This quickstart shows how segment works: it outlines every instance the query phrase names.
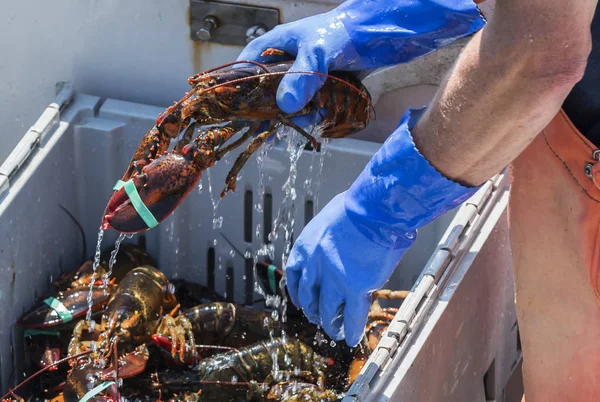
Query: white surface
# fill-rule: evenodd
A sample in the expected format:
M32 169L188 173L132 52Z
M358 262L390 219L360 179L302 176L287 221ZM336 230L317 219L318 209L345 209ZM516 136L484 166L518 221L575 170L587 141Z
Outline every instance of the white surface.
M0 38L0 119L2 126L0 133L0 165L19 140L55 97L55 84L59 81L72 81L79 92L161 106L173 104L188 89L187 78L197 72L236 59L242 47L195 43L189 39L188 0L150 1L84 0L78 1L58 0L49 2L39 1L3 1L0 22L3 31ZM336 5L337 1L322 1L318 3L298 1L255 0L238 3L278 7L283 22L326 11Z

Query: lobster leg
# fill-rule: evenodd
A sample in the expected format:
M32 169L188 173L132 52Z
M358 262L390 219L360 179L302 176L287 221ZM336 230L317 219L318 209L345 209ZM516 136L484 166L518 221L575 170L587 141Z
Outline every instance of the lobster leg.
M285 125L293 128L310 141L313 147L313 150L317 150L318 146L317 140L311 135L309 134L304 130L288 118L284 116L281 115L277 117L281 123Z
M373 299L378 299L399 300L406 299L410 293L410 291L402 290L397 290L395 291L387 289L382 289L374 292L372 296Z
M262 123L261 121L253 123L249 130L245 133L237 140L223 149L219 149L216 153L216 160L220 160L223 156L232 150L238 147L242 144L251 136L256 132Z
M196 358L195 338L192 329L192 325L186 317L181 315L174 318L169 315L167 315L162 318L156 333L165 333L170 335L172 340L171 351L172 357L175 358L178 356L181 362L185 362L186 345L192 354L192 358Z
M198 122L194 122L189 125L181 139L178 143L174 150L174 152L181 153L183 149L183 147L191 142Z
M223 198L228 191L235 191L237 177L240 171L252 154L262 146L267 139L274 133L275 122L272 122L267 129L253 138L247 147L238 157L234 163L232 168L228 174L226 180L226 187L221 193L220 197Z

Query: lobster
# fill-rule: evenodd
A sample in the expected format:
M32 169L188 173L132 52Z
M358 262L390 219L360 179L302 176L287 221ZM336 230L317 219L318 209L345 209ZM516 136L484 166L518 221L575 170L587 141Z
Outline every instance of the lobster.
M211 167L227 153L240 146L252 137L244 151L238 156L227 176L221 199L229 191L235 191L237 175L249 158L281 125L291 127L310 140L316 150L317 140L292 121L292 117L314 113L321 117L318 127L322 138L343 138L365 128L369 121L372 108L370 96L360 81L349 73L339 72L324 74L313 72L301 72L324 76L325 82L306 107L294 114L285 114L278 108L276 100L277 89L284 75L289 73L293 60L265 65L251 61L234 62L193 76L188 80L193 89L158 117L155 125L145 134L120 182L123 186L117 186L104 211L103 230L112 228L120 232L133 233L147 230L161 222L170 215L192 190L205 170ZM173 151L168 153L170 141L179 136L183 130L183 135ZM262 54L285 56L284 52L269 48ZM196 127L221 125L204 129L193 139ZM229 142L238 133L240 138Z
M91 333L99 333L98 340L98 349L108 353L113 342L139 344L143 343L149 340L151 334L163 327L168 331L168 326L173 324L173 316L178 309L177 302L172 292L166 277L162 272L152 266L144 266L133 269L125 276L109 302L103 315L101 323L93 329ZM84 348L82 341L84 330L90 330L90 323L86 321L79 321L75 327L69 348L69 355L77 354ZM185 323L185 318L181 317L177 322L182 322L182 326L189 329L186 335L190 336L191 342L194 342L190 326ZM177 340L182 339L181 334L173 332ZM171 310L171 314L164 313Z
M284 323L279 320L274 320L269 312L240 305L222 302L215 302L196 306L181 313L186 317L185 322L190 322L195 339L201 343L200 347L207 350L231 349L249 345L258 341L274 337L281 336L283 331L290 334L307 343L314 339L317 329L301 317ZM166 351L173 351L173 344L171 339L168 335L157 333L151 336L156 345ZM205 356L198 354L192 357L187 349L185 359L179 361L188 365L192 365Z
M111 280L105 288L101 276L108 272L109 260L112 249L109 249L102 253L100 263L95 273L92 271L93 261L87 261L74 272L64 275L53 283L58 292L39 299L16 323L22 327L29 329L44 329L53 328L67 323L84 315L89 308L87 298L90 291L90 284L93 276L95 282L92 290L92 312L96 312L106 305L122 279L130 270L138 266L147 265L153 265L154 261L145 251L138 247L129 245L122 245L113 268Z
M89 308L88 295L92 292L91 298L93 317L99 314L117 288L117 283L123 278L126 273L136 266L155 262L144 250L136 246L123 245L113 267L113 277L105 286L101 276L108 272L109 258L114 249L110 248L101 253L100 263L94 275L92 261L87 261L75 271L62 276L52 284L59 291L39 299L16 323L25 329L25 336L31 363L40 368L48 367L52 372L59 369L52 364L61 359L67 352L69 340L68 336L72 331L78 320L82 318ZM94 286L90 289L91 278L94 278Z
M149 352L142 344L132 352L123 357L119 358L117 363L112 366L104 367L102 364L91 362L73 367L67 378L62 395L65 402L77 402L83 400L86 394L91 396L86 400L95 402L108 401L116 401L120 400L118 390L120 379L132 377L141 373L145 368L145 364L149 357ZM90 395L94 389L98 390L95 394Z
M222 345L226 349L248 345L270 337L273 333L279 329L279 322L272 319L269 313L256 309L224 302L213 302L215 303L201 304L181 313L185 318L184 323L190 322L195 339L205 345ZM151 336L155 344L161 348L172 351L173 346L171 337L161 333L157 333ZM185 358L182 362L192 366L203 356L198 355L190 356L190 350L186 350ZM218 350L219 348L210 346L204 348Z
M184 317L173 318L179 309L166 276L156 268L150 266L136 267L125 275L107 306L100 324L91 328L91 323L84 320L78 322L74 329L68 351L71 357L91 347L95 352L81 359L74 359L70 364L78 370L72 370L68 377L64 395L77 395L81 398L77 385L80 381L71 377L79 375L80 371L89 369L86 375L96 373L99 381L114 371L124 372L118 378L134 376L144 371L149 353L145 344L156 331L162 331L171 334L176 341L173 348L180 348L182 359L185 349L186 335L191 345L196 344L189 323L186 325ZM87 329L94 340L94 346L88 346L83 333ZM117 353L117 344L131 352L120 358ZM105 367L111 355L115 361L111 366ZM177 328L184 328L188 331L178 332Z
M325 374L330 364L329 360L317 354L307 345L295 339L276 338L271 341L257 343L250 346L219 354L215 356L201 360L193 370L178 371L168 370L156 374L154 388L165 389L175 392L183 392L192 386L201 387L201 400L216 400L220 401L237 400L249 393L252 389L249 385L254 382L261 383L273 381L275 375L295 377L301 375L317 384L320 388L324 388ZM274 362L273 358L277 359L279 373L273 373ZM214 387L214 385L225 385L228 387ZM236 377L242 381L236 382Z

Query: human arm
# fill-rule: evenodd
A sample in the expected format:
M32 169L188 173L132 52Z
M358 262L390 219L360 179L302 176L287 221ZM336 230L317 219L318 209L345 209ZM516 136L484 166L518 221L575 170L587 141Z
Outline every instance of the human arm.
M495 9L485 28L474 36L466 46L427 110L411 133L417 147L426 159L447 177L467 185L481 184L512 161L554 117L572 88L582 78L591 46L590 26L597 0L581 0L566 2L559 0L497 0Z

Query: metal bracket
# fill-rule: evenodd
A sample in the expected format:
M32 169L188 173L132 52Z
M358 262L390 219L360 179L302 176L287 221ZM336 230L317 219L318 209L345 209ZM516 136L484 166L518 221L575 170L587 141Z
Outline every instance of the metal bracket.
M272 29L279 24L279 10L277 9L201 0L190 0L190 6L191 22L190 20L191 39L195 41L213 42L228 45L244 46L252 40Z

